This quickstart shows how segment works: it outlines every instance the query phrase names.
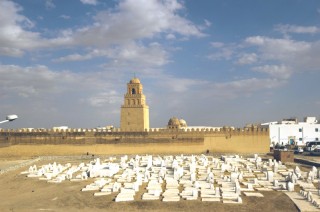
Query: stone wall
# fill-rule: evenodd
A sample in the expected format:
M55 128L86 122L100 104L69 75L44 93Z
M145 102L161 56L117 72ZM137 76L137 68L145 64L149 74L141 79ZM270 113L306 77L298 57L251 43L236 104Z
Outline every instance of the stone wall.
M96 154L143 154L172 153L186 153L190 154L203 153L208 151L213 152L254 153L265 153L269 151L269 132L264 128L247 128L243 129L223 129L219 131L209 130L191 130L187 131L177 130L154 130L142 132L121 132L117 130L106 132L96 132L92 130L79 130L57 131L48 130L38 131L30 131L22 132L15 130L4 130L0 131L0 147L6 148L11 146L20 145L51 145L51 154L56 154L61 145L66 146L78 146L79 152L82 146ZM78 150L74 150L76 155Z

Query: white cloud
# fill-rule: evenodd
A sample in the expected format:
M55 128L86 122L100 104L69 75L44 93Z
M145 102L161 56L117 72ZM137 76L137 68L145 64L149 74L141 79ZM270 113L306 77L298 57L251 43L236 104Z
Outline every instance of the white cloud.
M205 22L205 26L210 27L211 26L211 22L205 19L204 22Z
M320 32L320 29L318 27L314 26L306 26L288 25L284 25L280 24L275 27L275 30L280 32L284 34L292 33L301 34L315 34Z
M92 58L92 53L91 53L84 55L79 54L75 53L76 54L71 54L66 56L55 59L52 60L55 62L60 62L75 61L79 61L88 60Z
M95 49L93 50L92 50L86 54L77 54L79 53L72 54L62 57L55 59L52 60L55 62L61 62L76 61L80 61L87 60L98 57L109 56L111 55L111 51L99 49Z
M122 102L121 94L114 90L109 90L111 91L102 92L98 93L95 95L85 100L86 101L91 105L95 107L100 107L104 106L108 104L114 104L116 108L120 106Z
M222 48L217 52L211 54L207 56L208 59L213 60L228 60L232 59L232 58L234 54L234 50L231 48L225 47L227 48Z
M100 12L94 17L95 23L91 26L84 27L74 32L73 39L74 43L80 45L99 45L118 44L138 39L147 38L151 38L162 33L179 34L183 36L192 36L201 37L205 35L200 31L198 27L188 20L178 15L178 12L183 6L175 0L170 1L142 0L126 0L120 2L115 11L104 11Z
M167 39L174 39L178 36L187 37L193 36L198 37L204 36L199 27L184 17L180 15L180 11L184 8L182 4L176 0L167 1L147 0L124 0L119 2L117 6L113 9L98 12L94 17L94 22L86 26L75 29L62 29L57 37L45 38L38 32L29 30L34 24L26 17L20 14L22 10L20 6L10 1L4 0L0 2L0 55L15 56L15 57L22 56L25 51L30 51L35 49L39 50L51 48L68 48L73 46L80 47L86 47L86 49L98 49L99 53L93 52L83 53L75 53L53 60L57 62L87 60L96 57L106 56L116 60L141 60L140 63L153 64L159 66L168 63L168 53L158 44L152 43L152 38L158 38L165 35ZM141 44L143 39L148 39L149 45ZM61 18L67 19L70 17L62 14ZM112 54L103 52L103 49L109 52L112 48ZM86 1L85 3L94 3L94 1ZM51 1L46 1L50 5Z
M288 60L300 53L309 50L311 46L310 47L311 44L307 42L303 41L297 41L289 39L278 39L259 36L254 36L256 37L250 37L245 40L249 44L255 45L260 47L260 50L265 58L268 59Z
M257 62L257 54L253 53L247 54L249 53L245 53L241 55L240 56L240 57L237 62L237 64L243 65L248 64L252 64L256 62Z
M46 0L45 3L45 7L48 9L54 9L56 7L52 0Z
M24 68L19 66L13 65L0 65L0 73L1 77L0 82L1 90L13 96L31 97L42 96L51 93L57 92L61 89L58 84L53 83L59 78L66 82L76 78L73 76L71 77L72 74L68 72L63 72L59 73L50 71L47 67L39 65L37 66Z
M0 55L3 55L15 57L21 57L24 53L23 51L17 48L9 47L0 47Z
M156 43L151 43L147 46L140 45L132 42L125 45L118 46L111 49L95 49L86 54L80 55L82 54L73 54L66 56L53 60L53 61L57 62L78 61L87 60L98 57L107 57L115 61L124 61L130 63L135 64L135 66L140 65L148 67L151 66L161 66L168 63L168 56L166 51L162 48L160 44Z
M170 33L170 35L169 33L166 37L166 39L171 40L177 39L176 38L176 36L175 35Z
M25 50L29 50L41 47L48 46L45 42L41 37L39 33L28 30L34 27L34 23L26 17L19 14L22 10L20 6L11 1L3 0L0 3L0 55L15 56L22 56Z
M220 48L224 46L224 43L220 42L211 42L210 45L215 48Z
M292 73L292 72L291 68L285 65L265 65L263 66L253 67L252 71L253 70L259 72L268 74L269 75L274 78L279 79L288 79L291 77Z
M134 62L148 65L161 66L167 63L168 61L167 57L167 53L164 51L159 43L152 43L147 46L147 47L133 43L130 44L125 46L123 46L117 51L116 55L111 56L118 60L122 60Z
M21 127L51 127L57 124L70 125L62 122L72 122L71 126L77 126L81 127L88 126L94 127L98 119L104 123L108 117L116 122L119 117L108 113L116 108L119 110L121 97L118 93L124 85L119 82L119 76L115 73L95 72L94 74L90 73L74 73L67 71L56 72L51 70L45 66L37 66L25 67L13 65L0 65L0 100L4 103L0 106L2 111L19 113L22 116L19 122ZM105 106L102 110L100 106ZM93 115L96 119L92 120Z
M249 44L256 45L263 45L265 42L266 37L260 36L251 36L253 37L249 37L245 39L245 42Z
M169 75L163 75L159 77L157 77L158 81L162 87L168 88L170 93L172 92L175 93L181 93L186 92L192 90L192 87L196 87L200 86L206 82L204 81L199 80L195 79L181 78L174 77Z
M60 18L67 20L71 18L70 16L66 15L60 15Z
M238 46L236 43L230 43L214 42L210 42L210 46L213 47L213 53L211 53L208 55L207 56L208 59L216 61L219 60L229 60L233 59L233 58L237 52L239 47Z
M97 5L98 1L96 0L80 0L83 4L96 5Z
M262 79L254 78L250 78L248 79L238 80L229 82L221 83L215 83L211 86L212 88L212 93L208 95L218 96L216 97L222 97L222 99L233 98L237 98L245 96L250 96L256 92L260 91L258 90L273 89L283 85L286 81L276 79L268 78Z
M318 58L320 51L320 41L310 42L293 40L288 38L283 38L279 39L260 36L247 37L245 41L249 46L255 46L258 48L256 53L261 61L274 62L283 64L292 67L294 72L300 72L314 70L319 70L320 62Z

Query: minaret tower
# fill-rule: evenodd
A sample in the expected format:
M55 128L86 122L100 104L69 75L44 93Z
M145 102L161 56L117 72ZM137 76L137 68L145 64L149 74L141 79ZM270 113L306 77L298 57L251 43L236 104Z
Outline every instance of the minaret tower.
M127 85L127 92L124 96L124 103L121 107L121 114L120 127L121 131L145 131L145 129L149 129L149 108L147 104L146 106L145 95L142 93L143 87L138 78L134 77L130 81Z

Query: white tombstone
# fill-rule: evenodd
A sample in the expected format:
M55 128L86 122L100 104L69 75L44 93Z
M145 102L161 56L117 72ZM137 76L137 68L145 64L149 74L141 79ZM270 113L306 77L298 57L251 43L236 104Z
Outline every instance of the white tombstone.
M136 182L134 183L133 184L134 189L133 187L133 189L137 192L139 191L139 184L140 183Z
M210 183L210 189L214 189L214 187L213 183Z
M314 176L315 178L314 173L315 172L311 171L309 172L308 173L308 181L313 182L314 180Z
M192 181L196 181L196 173L191 173L190 180Z
M307 196L307 200L311 202L313 200L312 193L309 191L308 190Z
M243 172L240 172L239 176L238 174L238 181L241 182L243 181Z
M72 174L74 173L70 172L67 172L66 178L69 180L72 179Z
M159 177L158 182L162 184L163 182L163 181L162 177Z
M241 191L239 182L236 182L235 187L235 193L236 193L240 195Z
M294 191L294 184L291 182L287 182L287 190L290 192Z
M119 191L119 190L121 186L118 182L115 182L113 185L112 192L116 192Z
M238 177L238 173L232 172L230 176L230 178L231 182L235 182Z
M207 173L210 173L211 172L211 168L209 167L207 167Z
M216 196L220 196L220 188L218 187L216 187Z
M210 171L207 177L207 182L212 183L213 183L214 179L214 174Z
M312 171L314 174L314 176L317 176L317 168L314 166L312 166Z
M28 171L29 173L33 173L34 171L33 166L30 166Z
M155 196L159 197L161 192L159 191L161 190L154 190L154 196Z
M299 180L300 176L301 178L301 172L299 167L297 166L296 165L294 172Z
M197 196L198 198L198 190L197 189L193 189L192 192L192 196L196 198Z
M239 196L237 200L238 203L242 203L242 198Z
M86 172L82 172L81 177L82 180L87 180L88 178L88 176Z
M178 162L175 158L172 163L172 168L176 168L178 166Z
M196 182L195 180L194 185L195 188L199 188L200 186L199 182L197 180Z
M294 173L291 175L291 182L294 184L296 184L298 179L297 175Z
M278 170L279 164L275 161L273 165L273 169L274 173L278 172Z
M100 166L101 165L100 160L100 158L96 158L95 161L95 165Z
M267 171L267 179L269 182L273 182L273 178L274 174L272 171Z

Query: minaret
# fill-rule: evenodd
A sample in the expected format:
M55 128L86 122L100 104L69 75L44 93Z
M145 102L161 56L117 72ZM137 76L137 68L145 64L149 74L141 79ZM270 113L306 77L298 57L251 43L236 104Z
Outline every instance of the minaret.
M121 114L120 127L121 131L144 131L149 128L149 108L147 104L146 106L145 95L142 93L143 87L138 78L134 77L130 81L127 85L127 92L124 96L124 103L121 107Z

